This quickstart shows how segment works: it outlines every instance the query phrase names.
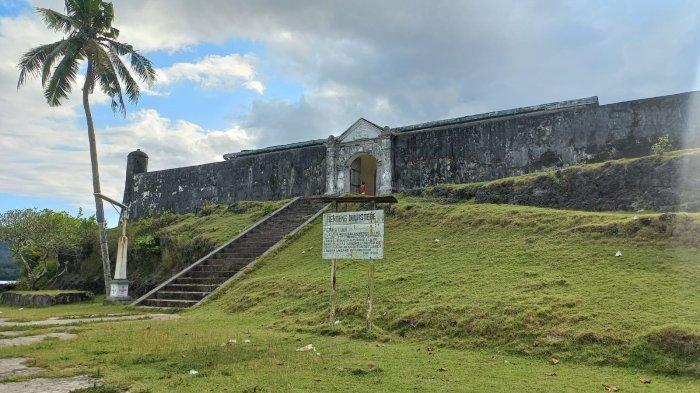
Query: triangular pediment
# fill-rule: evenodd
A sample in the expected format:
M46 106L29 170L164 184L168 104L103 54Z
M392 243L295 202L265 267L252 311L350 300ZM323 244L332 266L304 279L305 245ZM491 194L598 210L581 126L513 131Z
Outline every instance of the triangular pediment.
M360 118L354 123L342 134L337 138L341 142L349 142L357 140L378 138L381 135L382 131L381 127L363 118Z

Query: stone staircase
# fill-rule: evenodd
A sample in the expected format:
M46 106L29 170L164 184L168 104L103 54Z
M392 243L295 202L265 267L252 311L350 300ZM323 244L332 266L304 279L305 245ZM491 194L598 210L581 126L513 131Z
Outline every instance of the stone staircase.
M198 305L218 288L235 278L239 272L273 247L284 242L286 236L294 233L310 222L323 212L326 204L312 198L296 198L247 229L228 242L175 275L131 304L133 305L164 308L185 308Z

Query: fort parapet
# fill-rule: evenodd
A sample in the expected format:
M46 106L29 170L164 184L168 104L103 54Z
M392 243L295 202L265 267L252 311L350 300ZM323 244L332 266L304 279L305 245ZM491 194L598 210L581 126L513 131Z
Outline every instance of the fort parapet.
M595 97L546 104L392 128L380 126L361 118L338 137L226 154L223 161L195 166L147 172L148 155L140 151L129 153L123 202L130 204L131 218L169 210L180 213L195 211L206 203L229 204L243 200L272 200L303 196L357 192L361 183L365 183L368 194L383 194L443 183L463 183L489 180L547 169L619 158L649 155L651 146L666 133L675 147L700 147L700 91L679 94L601 105Z

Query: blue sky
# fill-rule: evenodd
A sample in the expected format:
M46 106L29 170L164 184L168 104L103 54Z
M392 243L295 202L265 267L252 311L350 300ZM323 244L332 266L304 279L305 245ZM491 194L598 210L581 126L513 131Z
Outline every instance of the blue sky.
M668 94L698 89L698 55L700 51L700 8L693 0L635 1L451 1L436 5L419 0L266 2L260 1L115 0L115 24L121 31L120 40L133 44L152 60L160 75L155 85L145 88L138 106L129 106L127 118L112 114L104 97L94 93L92 100L104 192L119 198L123 190L124 166L127 153L139 147L150 155L150 171L221 160L222 154L245 149L337 135L360 116L382 125L396 126L567 99L596 96L604 103ZM92 212L90 173L84 119L77 88L61 108L49 108L43 100L38 81L16 90L16 63L23 50L61 38L47 31L31 7L63 9L61 0L0 1L0 168L0 210L33 207Z
M233 122L244 117L251 109L253 101L260 98L260 93L248 89L234 88L206 88L194 81L186 80L169 86L157 94L142 94L139 105L128 107L129 113L144 108L155 109L162 117L192 122L206 129L218 130L227 128ZM196 63L205 57L216 56L222 57L232 54L244 54L256 57L256 72L265 76L265 99L292 101L298 100L303 90L301 84L285 79L276 72L274 62L265 53L265 45L247 38L231 38L219 43L205 43L183 47L176 51L166 49L144 51L156 68L166 68L177 63ZM11 209L34 207L64 210L75 213L82 207L69 196L39 196L0 192L0 211ZM98 127L103 126L118 127L128 125L132 120L119 114L114 114L107 104L94 104L92 110L95 123ZM15 17L31 15L33 6L28 2L18 1L1 1L0 6L0 17ZM55 146L57 150L71 151L71 145L61 147ZM116 216L108 209L108 214L113 222ZM79 127L83 119L76 119ZM91 205L84 208L91 212ZM54 8L60 10L60 4ZM41 97L37 96L37 101L41 101ZM237 150L235 145L232 149Z

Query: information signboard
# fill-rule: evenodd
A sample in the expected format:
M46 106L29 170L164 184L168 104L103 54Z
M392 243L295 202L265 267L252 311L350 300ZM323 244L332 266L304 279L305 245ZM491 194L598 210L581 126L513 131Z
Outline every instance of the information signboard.
M384 210L379 210L348 212L336 213L326 213L323 217L323 246L322 255L323 259L383 259L384 241Z

